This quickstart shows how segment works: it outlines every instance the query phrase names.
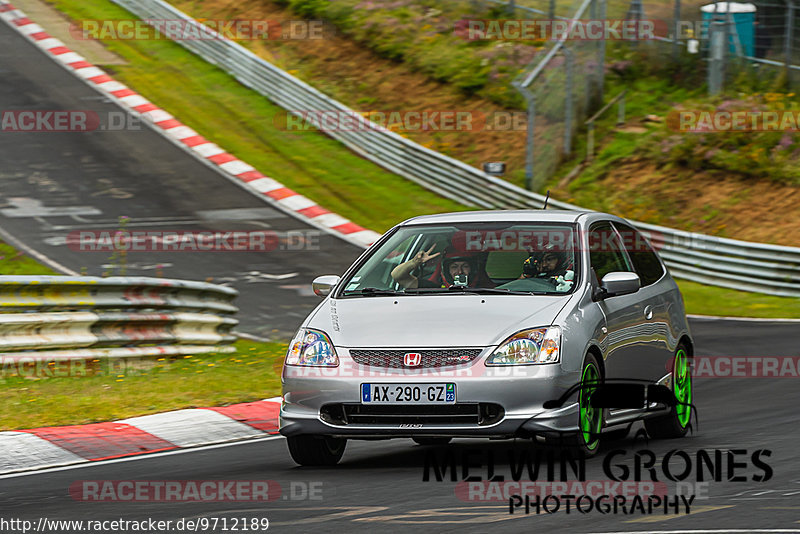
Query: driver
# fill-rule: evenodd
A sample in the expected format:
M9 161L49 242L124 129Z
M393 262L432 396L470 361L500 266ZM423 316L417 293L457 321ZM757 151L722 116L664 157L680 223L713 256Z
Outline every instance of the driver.
M523 263L523 272L520 279L533 278L545 280L551 283L555 286L557 291L568 291L572 286L574 282L574 271L570 270L567 259L567 254L563 251L559 250L552 244L545 246L543 251L536 253L532 253Z
M442 254L439 252L433 253L437 245L433 244L427 251L421 250L411 259L395 267L391 273L392 278L404 288L430 288L449 287L455 285L465 285L471 287L477 286L479 269L476 255L454 251L446 254L430 278L421 278L411 273Z
M553 278L565 274L567 270L566 259L566 253L557 249L552 245L548 245L542 252L536 253L532 253L523 263L523 269L522 278Z

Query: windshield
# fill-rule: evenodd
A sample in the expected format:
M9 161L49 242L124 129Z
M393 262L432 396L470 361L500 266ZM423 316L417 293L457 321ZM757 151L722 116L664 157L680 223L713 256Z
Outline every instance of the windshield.
M411 226L400 228L384 243L372 252L354 274L344 281L339 296L384 296L412 294L432 295L457 293L500 294L564 294L572 291L577 281L579 255L575 253L576 234L573 226L562 224L470 223L454 225Z

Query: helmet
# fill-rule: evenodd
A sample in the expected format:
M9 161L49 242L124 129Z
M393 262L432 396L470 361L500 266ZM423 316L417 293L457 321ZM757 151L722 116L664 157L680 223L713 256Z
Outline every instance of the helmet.
M468 286L473 287L479 285L492 287L491 282L486 280L486 276L482 274L480 258L480 253L471 253L463 251L454 250L450 250L437 265L434 273L428 280L444 287L449 287L453 285L454 281L450 273L450 266L455 262L460 261L467 262L470 268L470 273L468 276Z
M523 263L523 274L527 277L554 277L565 273L567 269L567 253L551 243L543 247L541 251L535 252L531 251L530 255ZM548 256L554 256L558 259L556 265L552 270L544 271L543 259Z
M468 284L472 286L477 279L477 262L475 256L457 255L447 255L442 261L442 275L448 286L454 283L453 277L450 272L451 265L456 262L465 262L469 265Z

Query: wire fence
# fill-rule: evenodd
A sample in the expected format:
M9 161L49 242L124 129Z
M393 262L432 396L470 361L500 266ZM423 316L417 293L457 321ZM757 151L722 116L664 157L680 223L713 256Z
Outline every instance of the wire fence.
M667 32L653 41L663 59L677 61L681 53L686 52L694 55L694 67L706 71L710 92L715 93L721 91L741 75L783 77L788 91L800 84L800 5L791 0L765 2L760 0L745 3L672 0L672 2L642 2L642 18L658 21ZM642 0L631 0L630 4L634 5ZM718 50L714 50L715 38Z
M744 59L761 65L782 68L788 88L796 88L800 82L800 6L792 0L788 0L784 2L755 2L757 11L753 25L753 41L752 52L744 49Z
M739 80L771 79L773 88L784 87L787 92L800 85L800 2L795 6L795 0L757 1L750 3L709 3L705 0L586 0L582 2L547 0L470 0L472 4L493 5L503 9L497 14L511 18L548 19L645 21L654 24L654 38L625 40L612 45L605 39L593 40L567 39L549 42L512 84L525 98L528 114L528 138L526 146L526 189L537 190L554 174L558 166L572 151L572 139L585 119L603 104L604 96L604 74L614 61L633 49L645 55L653 65L670 65L696 74L684 77L694 83L701 77L706 80L711 94L719 93Z
M516 79L513 83L517 90L525 97L529 119L526 166L526 189L537 190L554 173L559 163L572 152L572 141L577 128L602 101L603 95L606 44L605 40L568 40L564 38L552 42ZM583 0L572 13L571 19L606 19L607 0Z

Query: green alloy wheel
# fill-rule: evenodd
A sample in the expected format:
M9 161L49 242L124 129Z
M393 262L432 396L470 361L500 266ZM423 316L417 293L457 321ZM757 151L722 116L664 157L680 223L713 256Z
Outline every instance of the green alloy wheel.
M603 423L603 410L590 405L591 396L597 388L597 384L602 383L602 376L596 358L591 354L586 354L581 373L581 384L583 384L578 393L578 431L566 437L566 443L561 442L567 446L571 454L584 457L590 457L595 455L599 449L600 439Z
M596 389L596 385L600 379L600 374L596 363L592 357L584 365L581 382L588 385L581 388L579 395L579 420L581 432L581 437L584 447L590 451L594 451L598 448L601 429L602 427L602 409L597 408L590 406L590 399L592 394Z
M692 399L692 382L688 356L685 350L679 349L675 356L674 377L674 391L678 404L676 407L678 421L682 428L687 428L691 414L690 406Z
M667 415L644 420L645 427L650 437L655 438L679 438L685 436L688 430L691 417L691 404L693 400L691 369L691 362L688 349L680 343L673 359L673 367L672 380L673 390L677 403Z

